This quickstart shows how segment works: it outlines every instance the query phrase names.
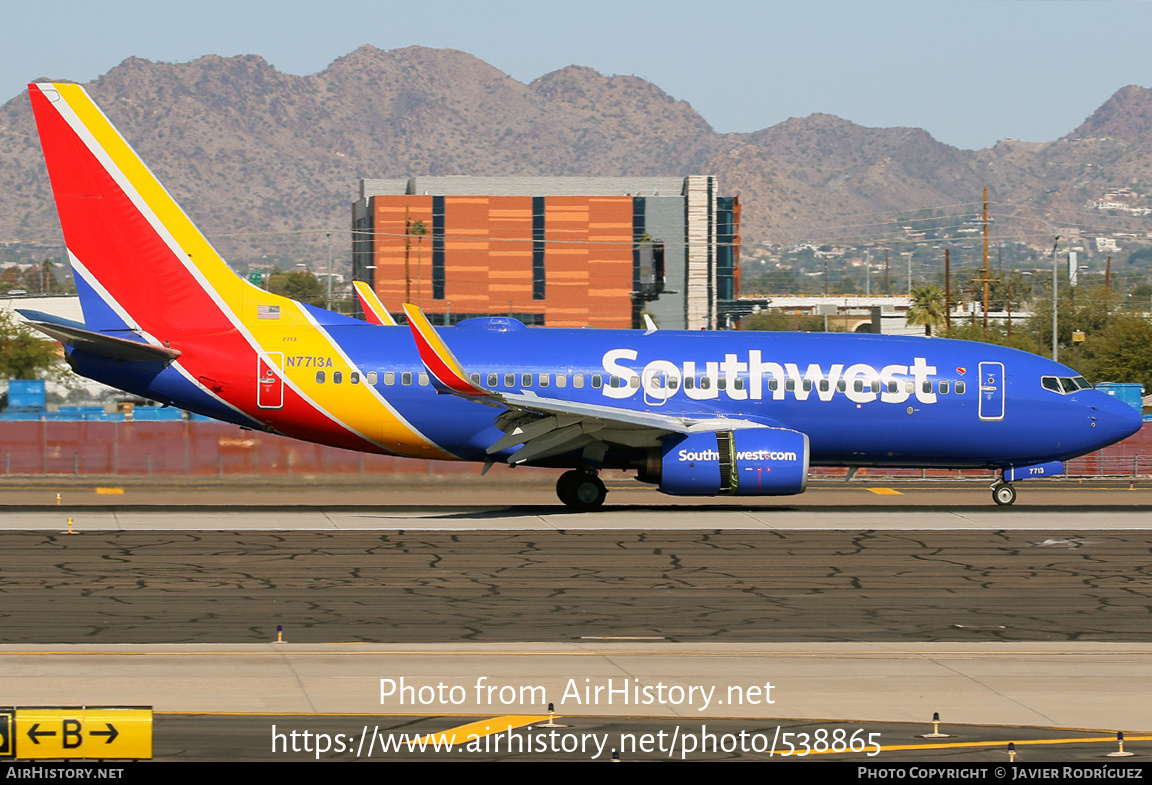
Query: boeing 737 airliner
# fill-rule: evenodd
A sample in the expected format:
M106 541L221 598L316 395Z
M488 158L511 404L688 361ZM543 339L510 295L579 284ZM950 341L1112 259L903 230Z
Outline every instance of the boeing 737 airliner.
M585 509L600 507L607 492L597 473L603 468L635 470L638 478L672 495L786 495L804 492L810 466L992 468L1003 472L992 493L1000 505L1015 501L1013 480L1062 472L1062 462L1127 437L1142 425L1136 410L1093 388L1073 370L1031 354L984 344L931 338L820 334L530 329L510 318L469 319L453 327L434 329L418 309L405 304L408 326L397 326L367 287L359 288L372 324L302 304L257 288L235 275L79 85L37 82L28 87L83 311L83 324L28 312L35 326L65 344L69 363L78 373L136 394L243 426L353 450L414 457L564 468L556 489L565 505Z

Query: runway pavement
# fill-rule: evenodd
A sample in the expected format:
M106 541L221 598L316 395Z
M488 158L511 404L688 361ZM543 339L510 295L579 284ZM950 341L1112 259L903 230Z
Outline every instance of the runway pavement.
M203 487L120 487L121 493L96 493L95 487L67 487L57 507L53 489L0 487L0 671L10 704L143 704L174 712L271 712L275 715L354 713L448 717L538 710L540 706L445 702L405 707L381 703L380 678L475 686L476 678L563 695L568 684L617 683L745 690L772 681L775 701L740 706L608 705L602 700L562 708L570 715L784 720L920 722L938 710L947 721L1135 731L1152 730L1147 708L1152 697L1152 546L1150 489L1067 485L1023 491L1015 508L995 508L983 486L884 485L900 495L859 487L819 488L798 499L681 505L646 491L620 491L599 513L568 513L541 487L518 488L516 504L497 504L470 489L407 488L380 504L371 488L336 489L321 508L302 504L308 489L281 490L278 504L236 488L217 489L206 505ZM288 643L274 645L279 624ZM69 516L77 535L62 534Z

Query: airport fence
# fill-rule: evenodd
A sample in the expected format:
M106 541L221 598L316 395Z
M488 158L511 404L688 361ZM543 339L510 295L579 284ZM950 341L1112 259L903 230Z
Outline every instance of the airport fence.
M255 475L260 476L337 476L346 478L393 475L409 478L478 475L482 466L475 463L410 459L360 453L298 441L216 422L122 422L38 420L0 422L0 469L4 476L52 475L197 476ZM1098 452L1067 462L1068 475L1090 477L1129 477L1152 475L1152 423L1148 423L1135 436ZM994 477L991 470L860 469L856 477L929 478L965 478ZM842 468L817 468L812 471L813 477L843 477L848 471ZM519 477L535 473L533 469L516 469Z

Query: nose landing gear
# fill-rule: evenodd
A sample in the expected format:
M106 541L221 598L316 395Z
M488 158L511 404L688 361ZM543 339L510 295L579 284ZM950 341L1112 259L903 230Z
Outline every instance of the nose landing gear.
M605 499L607 491L602 481L594 474L586 471L572 470L561 475L557 482L556 490L559 498L566 506L578 510L592 510L601 507Z
M1000 506L1010 506L1016 501L1017 493L1012 484L1000 480L992 486L993 498L996 504Z

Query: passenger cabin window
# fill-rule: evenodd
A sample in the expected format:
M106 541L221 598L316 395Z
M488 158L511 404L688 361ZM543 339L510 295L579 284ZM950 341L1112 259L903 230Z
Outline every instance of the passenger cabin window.
M939 390L940 394L945 395L949 394L950 385L948 381L940 381L939 386Z
M700 377L699 382L699 389L706 390L710 389L711 385L711 379L706 375Z
M317 371L315 379L317 384L325 384L325 371Z
M785 380L785 391L794 391L796 386L794 379L789 378Z
M957 381L955 384L955 394L960 395L965 394L966 385L964 381Z
M550 383L550 374L539 374L538 378L539 386L543 388L548 387Z
M408 386L412 384L412 372L402 372L401 377L401 385Z
M825 379L821 379L819 383L819 392L828 392L830 388L830 384L829 380Z
M575 374L573 378L573 384L575 388L580 389L584 387L584 374Z
M487 377L487 386L491 388L495 388L498 384L498 374L494 373L489 373Z
M685 389L695 389L695 377L691 376L687 376L684 380L684 385ZM770 387L771 389L771 382Z
M384 382L386 386L391 386L395 384L395 372L385 372L384 377Z
M335 371L332 376L332 380L334 384L341 384L343 379L343 375L341 371Z
M717 380L717 390L725 390L727 385L727 379L724 377L719 377Z
M741 377L737 377L734 381L734 390L744 390L745 386L744 379ZM674 378L670 380L671 384L669 385L675 390L674 382Z
M367 373L367 383L373 386L377 385L378 381L378 372L372 371Z
M418 384L421 386L428 386L429 382L429 375L425 372L420 372L418 378Z
M515 387L515 373L506 373L504 379L504 386L510 388Z
M841 379L837 381L836 387L839 392L846 392L847 386L846 380Z
M602 388L602 378L600 374L596 374L592 376L592 387L598 389Z
M523 373L521 376L521 387L532 387L532 375L529 373Z
M808 379L804 379L802 383L803 390L809 392L813 390L813 384L812 380Z
M360 374L357 372L350 372L350 383L355 385L360 383Z
M474 385L479 385L481 381L481 377L479 373L474 373L470 375L470 379Z
M567 385L567 376L564 374L557 374L555 381L558 388L565 388Z

